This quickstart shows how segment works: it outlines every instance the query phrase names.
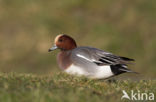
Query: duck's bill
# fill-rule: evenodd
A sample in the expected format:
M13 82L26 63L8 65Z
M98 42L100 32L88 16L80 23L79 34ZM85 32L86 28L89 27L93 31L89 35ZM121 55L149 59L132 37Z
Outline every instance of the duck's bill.
M53 47L48 50L48 52L50 52L57 49L58 48L55 44Z

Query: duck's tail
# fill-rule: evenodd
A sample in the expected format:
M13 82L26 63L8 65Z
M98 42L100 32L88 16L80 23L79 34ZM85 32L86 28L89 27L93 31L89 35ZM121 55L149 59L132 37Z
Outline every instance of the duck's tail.
M127 65L121 64L115 64L117 65L112 65L110 66L112 71L115 75L120 75L118 74L127 73L125 72L129 73L133 73L140 74L137 72L135 72L129 69L128 69Z

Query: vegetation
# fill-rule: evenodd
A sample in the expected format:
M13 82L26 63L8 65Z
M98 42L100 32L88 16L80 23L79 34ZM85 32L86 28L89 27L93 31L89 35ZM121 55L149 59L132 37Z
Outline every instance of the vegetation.
M98 80L93 80L87 79L83 77L76 77L70 76L64 73L59 73L52 76L39 76L28 74L21 74L13 73L5 74L1 73L0 76L0 102L105 102L105 101L109 102L113 102L114 100L117 102L121 102L122 92L122 90L127 90L125 91L130 92L130 90L135 90L133 91L139 90L142 92L152 92L156 95L156 90L155 85L156 87L156 81L146 80L135 81L129 80L124 80L126 81L120 80L116 81ZM123 99L122 102L126 101L126 102L130 100L126 99Z

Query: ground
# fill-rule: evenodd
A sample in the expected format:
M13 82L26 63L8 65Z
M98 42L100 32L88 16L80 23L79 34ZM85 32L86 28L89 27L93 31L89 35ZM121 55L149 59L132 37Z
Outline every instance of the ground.
M43 76L28 74L8 73L0 73L0 102L105 102L103 101L111 102L115 102L113 101L119 102L123 101L130 102L128 101L130 100L126 99L121 100L122 94L123 96L122 90L124 90L129 93L132 89L133 90L137 92L137 90L140 90L140 94L142 92L152 92L156 95L156 81L154 80L141 80L137 81L127 80L114 80L110 81L106 80L93 80L82 77L76 77L62 73L58 73L54 75L48 76Z

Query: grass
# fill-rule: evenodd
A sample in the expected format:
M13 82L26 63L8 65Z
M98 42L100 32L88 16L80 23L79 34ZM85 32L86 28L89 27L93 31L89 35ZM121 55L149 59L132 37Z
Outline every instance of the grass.
M156 95L156 81L154 80L142 80L138 81L126 80L122 80L110 81L112 82L105 80L95 80L87 79L83 77L76 77L68 75L64 73L58 73L54 75L50 76L41 76L29 74L25 74L11 73L8 74L4 73L0 73L0 102L103 102L105 101L110 102L114 102L114 100L117 102L121 102L121 99L122 94L122 90L127 90L125 91L130 92L130 90L134 90L135 91L140 90L140 92L152 92ZM129 100L124 99L122 101L126 101L127 102Z

